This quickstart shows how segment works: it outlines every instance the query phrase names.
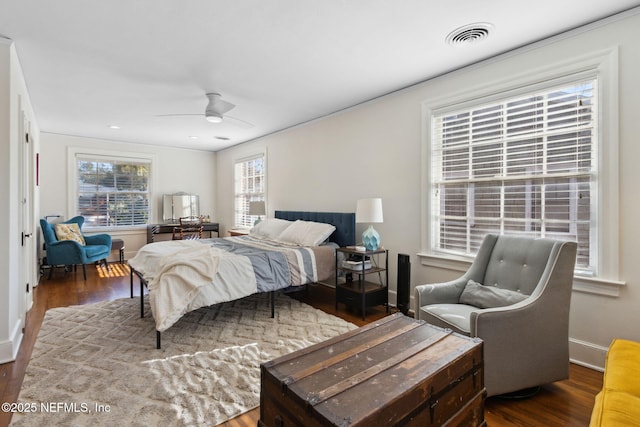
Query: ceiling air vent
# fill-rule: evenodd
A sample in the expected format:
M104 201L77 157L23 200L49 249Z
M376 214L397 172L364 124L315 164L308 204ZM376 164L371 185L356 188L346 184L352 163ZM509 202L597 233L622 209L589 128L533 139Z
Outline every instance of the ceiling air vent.
M459 28L451 32L446 38L447 43L454 46L458 46L472 44L479 42L487 38L493 27L490 23L474 23Z

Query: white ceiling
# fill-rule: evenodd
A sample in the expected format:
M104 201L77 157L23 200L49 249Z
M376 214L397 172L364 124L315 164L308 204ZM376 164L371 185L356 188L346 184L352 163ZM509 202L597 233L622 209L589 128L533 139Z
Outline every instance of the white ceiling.
M548 0L528 1L506 0L456 0L444 2L421 0L186 0L0 0L0 35L14 40L40 131L112 140L192 148L214 151L312 120L431 78L444 73L639 5L640 0ZM157 117L166 114L205 113L207 92L219 92L223 99L237 106L226 114L254 125L246 130L229 120L219 124L208 123L203 116ZM451 47L445 40L448 34L459 27L479 22L492 24L493 30L483 42Z

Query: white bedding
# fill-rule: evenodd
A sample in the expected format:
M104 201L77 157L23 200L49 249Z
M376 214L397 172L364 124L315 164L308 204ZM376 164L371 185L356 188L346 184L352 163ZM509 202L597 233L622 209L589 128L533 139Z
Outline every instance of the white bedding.
M234 300L257 292L257 285L250 261L245 257L234 255L197 241L185 240L153 243L144 247L129 263L135 269L143 274L148 284L151 310L156 323L156 330L163 331L169 328L186 313L201 307L221 302Z
M205 306L238 299L262 291L281 289L293 285L303 284L318 280L315 255L318 249L294 247L283 248L275 244L241 237L237 238L168 241L148 244L139 250L135 257L129 260L129 265L140 274L148 284L151 310L156 324L156 330L161 332L169 328L186 313ZM241 254L232 253L214 246L212 241L217 241L226 245L242 243ZM332 248L324 248L323 254Z

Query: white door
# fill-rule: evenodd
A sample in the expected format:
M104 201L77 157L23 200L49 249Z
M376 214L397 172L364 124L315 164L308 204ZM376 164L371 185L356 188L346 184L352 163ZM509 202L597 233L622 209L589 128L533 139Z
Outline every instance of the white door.
M32 302L32 288L34 284L35 261L34 256L35 252L33 230L33 199L34 195L33 184L33 144L30 140L29 130L30 124L21 108L20 111L20 118L19 131L21 145L20 154L20 209L21 247L20 253L19 284L19 292L24 292L23 305L19 311L23 328L24 327L26 316L26 312L31 308Z

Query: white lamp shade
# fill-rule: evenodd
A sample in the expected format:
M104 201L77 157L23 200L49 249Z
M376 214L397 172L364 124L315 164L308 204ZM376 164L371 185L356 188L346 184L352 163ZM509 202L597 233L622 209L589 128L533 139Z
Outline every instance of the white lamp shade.
M356 222L361 223L383 223L383 219L382 198L371 198L369 199L361 199L357 201L356 214Z
M249 204L249 215L265 215L266 210L265 209L265 202L263 201L251 201Z

